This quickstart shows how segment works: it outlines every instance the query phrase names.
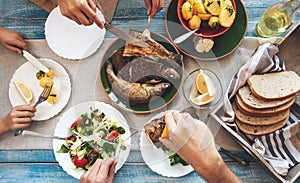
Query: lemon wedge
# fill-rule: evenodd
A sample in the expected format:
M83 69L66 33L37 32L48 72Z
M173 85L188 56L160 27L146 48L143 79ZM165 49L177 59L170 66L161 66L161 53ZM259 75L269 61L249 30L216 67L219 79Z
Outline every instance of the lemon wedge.
M214 99L214 96L211 96L207 93L199 95L196 97L189 100L196 105L202 105L206 104L210 102Z
M210 80L210 76L209 78L205 73L204 75L204 81L205 79L207 89L209 96L215 96L216 92L215 86L214 85L211 79Z
M190 101L193 97L194 98L198 95L199 95L196 84L194 84L191 89L189 97Z
M207 93L208 91L207 85L205 80L203 71L200 69L198 74L196 78L196 86L198 90L201 94Z
M32 99L33 99L33 95L30 89L27 85L20 81L14 81L14 83L18 91L21 95L27 104L30 104Z
M219 18L220 25L224 27L230 27L233 23L235 19L236 13L232 6L233 5L226 5L221 9L220 13Z
M161 135L161 138L167 138L168 136L168 132L166 124Z

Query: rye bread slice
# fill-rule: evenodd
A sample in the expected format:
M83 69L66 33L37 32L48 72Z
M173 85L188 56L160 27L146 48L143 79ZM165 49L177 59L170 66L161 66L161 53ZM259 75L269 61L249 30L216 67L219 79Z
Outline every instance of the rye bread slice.
M294 98L286 103L277 107L257 109L249 107L242 101L240 96L238 95L236 95L236 103L239 110L243 113L250 116L271 116L286 110L290 108L290 106L294 103L295 99L296 98Z
M243 112L239 110L235 102L233 104L233 109L235 113L235 117L242 123L251 125L260 126L271 125L279 122L283 120L288 117L289 117L290 111L290 109L288 109L279 113L275 114L271 116L252 116L242 113Z
M273 132L283 127L288 121L289 117L288 117L277 123L271 125L259 126L246 124L241 122L237 119L235 121L239 129L243 132L250 135L254 135L256 136L268 134Z
M259 98L266 99L275 99L284 98L295 94L300 91L300 78L297 73L293 72L295 71L291 71L285 70L287 71L276 72L261 74L255 74L250 76L247 81L250 87L251 92L257 97Z
M249 86L247 85L245 85L238 90L237 94L245 105L248 107L256 109L264 109L271 108L283 105L289 102L294 99L294 95L293 95L289 97L277 99L269 100L264 100L256 97L251 91Z

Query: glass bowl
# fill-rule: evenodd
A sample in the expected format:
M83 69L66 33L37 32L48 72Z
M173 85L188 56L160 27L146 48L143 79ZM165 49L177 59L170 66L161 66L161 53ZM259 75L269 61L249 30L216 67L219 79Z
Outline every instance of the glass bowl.
M188 74L186 78L183 83L183 87L182 89L184 97L193 107L200 109L210 109L216 106L221 100L223 96L223 89L222 84L220 80L216 74L212 71L207 69L201 69L203 72L205 74L210 78L215 88L216 93L215 96L212 101L206 104L201 105L197 105L192 102L189 98L190 93L192 88L196 81L196 78L199 72L199 69L197 69Z

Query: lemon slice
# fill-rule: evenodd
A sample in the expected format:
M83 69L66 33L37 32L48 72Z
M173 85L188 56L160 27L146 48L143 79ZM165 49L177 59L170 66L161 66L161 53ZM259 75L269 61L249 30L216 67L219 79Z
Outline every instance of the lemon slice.
M27 85L20 81L14 81L14 83L18 91L21 95L27 104L30 104L33 97L33 95L30 89Z
M205 73L204 75L204 79L206 83L207 89L209 96L215 96L216 92L215 86L214 85L211 79L210 80L210 76L209 78Z
M189 99L195 98L198 94L199 95L196 84L194 84L191 89L189 97Z
M221 9L220 13L219 18L220 25L224 27L230 27L233 23L235 19L236 13L232 6L230 5L226 5Z
M166 124L161 135L161 138L167 138L168 136L168 132Z
M198 74L196 78L196 84L198 91L202 94L207 93L208 91L207 85L205 80L203 71L200 69Z
M196 105L202 105L206 104L210 102L214 99L214 96L211 96L207 93L199 95L196 97L189 100Z

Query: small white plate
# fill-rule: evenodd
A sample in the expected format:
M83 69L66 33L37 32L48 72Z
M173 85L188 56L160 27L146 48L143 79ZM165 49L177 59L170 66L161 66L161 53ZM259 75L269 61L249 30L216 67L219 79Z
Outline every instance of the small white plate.
M180 177L186 175L190 173L194 170L191 165L183 166L183 165L179 163L173 166L171 166L169 160L168 155L164 153L164 151L160 148L158 148L152 143L143 130L141 134L140 141L140 148L142 156L145 162L150 168L153 171L163 176L170 177ZM162 117L166 113L164 112L163 112L156 115L152 118L150 119L148 123L155 119Z
M54 104L50 104L46 101L42 103L37 106L37 110L34 117L32 119L36 121L47 120L56 115L65 107L69 100L71 93L71 84L69 76L63 66L56 62L50 59L41 58L39 61L49 68L53 69L55 75L53 79L54 83L53 87L57 93L58 97L58 101ZM9 87L9 99L12 106L22 105L26 104L24 100L19 93L13 81L17 80L22 82L26 84L31 90L33 94L32 106L37 101L39 96L44 89L39 85L39 81L36 77L36 74L39 70L29 62L26 62L17 69L14 74L10 82Z
M56 126L54 133L55 136L68 137L71 133L69 129L71 125L74 121L80 117L80 115L89 111L91 107L93 109L98 109L106 115L110 119L116 122L118 126L122 126L125 130L125 134L121 134L123 139L127 139L125 143L126 147L127 147L125 151L121 150L119 156L118 154L117 160L116 171L122 167L126 160L129 154L130 150L131 136L130 138L131 133L128 125L126 120L122 114L116 109L110 105L102 102L94 101L89 101L91 102L80 103L66 111L60 119ZM85 172L82 170L77 170L75 166L72 162L69 153L57 153L61 146L65 141L61 140L53 139L53 148L55 157L59 164L63 169L65 171L70 175L80 180L80 176Z
M103 42L106 31L104 28L100 29L95 23L89 26L79 25L76 22L69 19L61 14L59 7L52 10L47 18L45 25L45 37L49 46L53 52L62 57L68 59L83 59L93 54L100 47ZM104 18L101 12L97 10L98 14L104 23Z

